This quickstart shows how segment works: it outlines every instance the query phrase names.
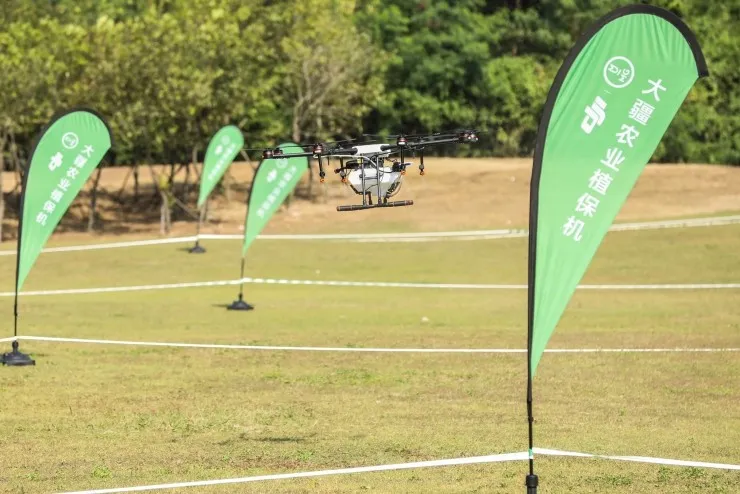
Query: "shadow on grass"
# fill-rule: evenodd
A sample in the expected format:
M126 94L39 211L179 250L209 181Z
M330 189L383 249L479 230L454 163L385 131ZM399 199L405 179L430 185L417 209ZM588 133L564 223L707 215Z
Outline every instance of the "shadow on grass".
M288 436L284 437L264 437L252 439L257 442L270 443L301 443L306 442L306 438L303 437Z
M226 446L239 441L251 441L274 444L291 443L306 443L307 437L291 436L263 437L251 438L245 433L241 433L238 437L224 440L217 443L220 446ZM312 438L315 434L308 436Z

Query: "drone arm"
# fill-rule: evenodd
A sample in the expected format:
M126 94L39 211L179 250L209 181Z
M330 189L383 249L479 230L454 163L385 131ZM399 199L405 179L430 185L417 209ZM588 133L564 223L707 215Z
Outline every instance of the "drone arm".
M276 159L285 158L303 157L307 157L309 158L314 156L314 154L309 152L304 152L302 153L292 153L276 154L272 157Z
M342 155L355 155L358 151L356 147L351 147L353 148L348 148L331 150L327 155L331 155L335 156Z
M323 157L319 156L317 157L319 170L320 183L324 183L325 181L325 175L326 175L323 168L322 158Z
M431 140L423 141L417 143L413 143L412 146L415 147L431 145L445 144L450 143L458 143L462 141L457 137L452 138L436 139Z

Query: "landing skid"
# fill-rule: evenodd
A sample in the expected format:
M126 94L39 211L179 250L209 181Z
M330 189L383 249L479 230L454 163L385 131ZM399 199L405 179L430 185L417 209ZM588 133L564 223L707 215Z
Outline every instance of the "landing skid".
M364 204L337 206L337 211L341 212L344 211L353 211L369 209L377 208L394 207L409 206L413 205L413 200L405 200L403 201L392 201L380 204Z

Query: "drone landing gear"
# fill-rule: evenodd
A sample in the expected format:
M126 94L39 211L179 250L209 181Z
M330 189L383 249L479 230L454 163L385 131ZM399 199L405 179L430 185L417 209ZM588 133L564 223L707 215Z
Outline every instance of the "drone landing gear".
M377 204L363 204L353 205L337 206L337 211L341 212L346 211L353 211L370 209L377 208L394 207L409 206L413 205L413 200L405 200L403 201L391 201L383 203Z

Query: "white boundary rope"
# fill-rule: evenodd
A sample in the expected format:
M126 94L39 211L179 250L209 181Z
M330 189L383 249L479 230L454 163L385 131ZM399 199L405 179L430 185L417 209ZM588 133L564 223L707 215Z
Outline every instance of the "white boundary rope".
M268 240L323 240L361 242L418 242L422 241L498 239L526 237L529 232L525 229L501 229L495 230L445 232L357 234L278 235L259 235L257 239ZM609 231L625 231L676 228L718 226L736 224L740 223L740 215L689 219L618 224L611 227ZM196 241L196 236L187 236L174 238L69 246L45 248L42 253L56 253L160 245L192 242ZM200 239L217 240L243 240L243 234L201 234ZM16 250L5 250L0 252L0 256L16 256Z
M740 465L693 461L637 456L612 456L573 452L538 448L534 448L534 453L540 455L551 456L570 457L591 458L621 461L677 466L701 468L721 469L726 470L740 470Z
M107 494L153 490L172 489L188 487L194 487L276 480L317 477L323 476L374 472L459 465L527 460L527 453L521 452L486 456L440 460L423 461L417 462L327 470L267 475L229 479L212 480L143 486L71 492L63 494Z
M52 290L24 291L18 295L23 296L40 296L89 294L142 291L238 285L242 283L249 284L266 284L304 286L362 287L389 288L461 289L484 290L520 290L528 288L526 284L477 284L455 283L422 283L388 282L341 281L331 280L299 280L264 278L252 278L248 277L243 279L144 285L109 287ZM698 284L609 284L579 285L576 289L585 290L697 290L740 289L740 283L702 283ZM14 292L0 292L0 297L14 297Z
M317 477L324 476L390 471L448 466L519 461L525 461L529 458L526 452L519 452L494 455L404 463L362 467L254 476L228 479L221 479L164 484L70 492L62 494L111 494L197 487L266 481ZM591 458L665 465L728 470L740 470L740 465L700 462L658 458L630 456L608 456L535 448L534 453L545 456Z
M477 354L525 354L527 349L501 348L481 348L477 349L463 348L390 348L356 347L327 347L252 345L162 342L92 339L38 336L19 336L0 339L0 343L17 340L91 344L183 348L243 350L284 351L323 352L386 353L421 353L450 354L454 353ZM616 349L610 348L583 348L581 349L545 349L545 353L565 354L582 353L705 353L740 352L740 348L655 348L651 349L631 348Z

